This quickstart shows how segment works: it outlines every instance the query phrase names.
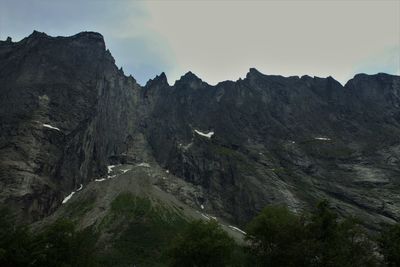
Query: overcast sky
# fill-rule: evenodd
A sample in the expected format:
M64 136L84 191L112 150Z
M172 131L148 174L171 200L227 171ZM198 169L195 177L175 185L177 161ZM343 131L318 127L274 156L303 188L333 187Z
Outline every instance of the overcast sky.
M104 35L107 47L111 50L118 66L122 66L126 74L132 74L140 84L145 84L147 80L164 71L167 75L170 84L189 70L212 85L224 80L234 80L245 76L251 66L266 74L326 76L332 76L343 83L359 72L371 73L384 72L400 75L400 0L336 1L203 1L140 1L118 0L111 1L101 0L35 0L0 0L0 40L10 36L16 41L28 35L34 30L42 31L53 36L64 35L72 35L81 31L98 31Z

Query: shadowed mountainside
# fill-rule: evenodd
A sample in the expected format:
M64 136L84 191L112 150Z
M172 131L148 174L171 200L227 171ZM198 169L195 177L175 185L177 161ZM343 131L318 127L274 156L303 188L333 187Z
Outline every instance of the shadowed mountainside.
M252 68L244 78L237 81L225 81L211 87L189 71L171 87L164 72L142 87L131 77L127 77L116 67L100 33L85 32L69 37L50 37L43 33L35 32L19 42L0 41L0 203L9 205L17 210L22 220L37 221L55 212L66 196L82 186L81 195L98 179L113 178L107 171L107 165L147 166L151 184L192 209L208 213L240 226L247 222L267 204L287 204L291 210L309 209L320 199L327 198L342 216L357 215L371 228L378 228L380 222L400 221L400 167L400 77L381 73L374 75L358 74L344 86L331 77L286 77L263 74ZM119 179L111 179L108 183L116 183L111 188L121 188ZM142 175L128 171L134 180Z

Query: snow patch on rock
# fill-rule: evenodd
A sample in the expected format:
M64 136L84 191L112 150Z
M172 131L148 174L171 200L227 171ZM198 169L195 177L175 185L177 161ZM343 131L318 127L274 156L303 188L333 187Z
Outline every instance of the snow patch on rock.
M107 165L108 174L110 174L112 172L113 168L117 167L115 166L117 165L109 165L108 167Z
M60 131L61 131L59 128L52 126L48 124L43 124L43 127L55 130Z
M232 229L233 230L237 231L245 235L246 233L246 232L234 226L229 225L228 227Z
M64 204L68 202L76 192L78 192L83 189L83 185L81 183L80 186L76 191L72 191L68 196L63 199L62 204Z
M207 138L211 138L214 134L214 133L213 131L206 133L204 133L195 129L194 131L199 135Z
M316 137L313 139L317 140L326 141L330 141L331 139L327 137Z

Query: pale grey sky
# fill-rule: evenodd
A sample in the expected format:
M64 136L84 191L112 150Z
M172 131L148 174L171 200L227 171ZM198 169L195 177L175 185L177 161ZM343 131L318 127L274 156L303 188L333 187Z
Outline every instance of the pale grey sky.
M177 1L167 0L161 1L97 0L81 1L33 0L29 1L15 0L1 0L0 5L0 38L5 39L8 35L18 40L28 35L35 29L53 35L71 35L84 30L98 31L104 35L108 47L114 56L118 66L122 66L126 74L131 74L142 84L162 71L166 72L170 85L186 72L190 70L211 85L223 80L234 80L245 76L250 67L255 67L262 72L268 74L292 75L331 76L344 83L358 72L374 73L383 72L400 75L400 1L377 0L333 1L210 1Z

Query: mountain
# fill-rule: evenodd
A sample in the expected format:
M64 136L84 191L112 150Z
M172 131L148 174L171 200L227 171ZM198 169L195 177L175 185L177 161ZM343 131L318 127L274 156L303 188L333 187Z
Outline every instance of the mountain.
M20 221L35 223L36 227L60 217L71 217L83 227L94 225L124 229L122 221L110 215L119 207L117 203L137 203L158 207L178 221L182 218L209 218L214 215L240 240L240 232L230 224L241 227L267 204L284 204L294 211L310 210L320 199L327 199L342 216L356 215L362 219L367 227L377 230L382 222L392 223L400 221L400 108L400 77L381 73L374 75L358 74L343 86L332 78L264 75L252 67L243 80L222 82L214 86L208 84L189 71L171 86L164 72L141 87L132 76L127 77L116 65L100 34L92 32L83 32L70 37L52 37L36 31L19 42L0 41L0 202L16 211Z

